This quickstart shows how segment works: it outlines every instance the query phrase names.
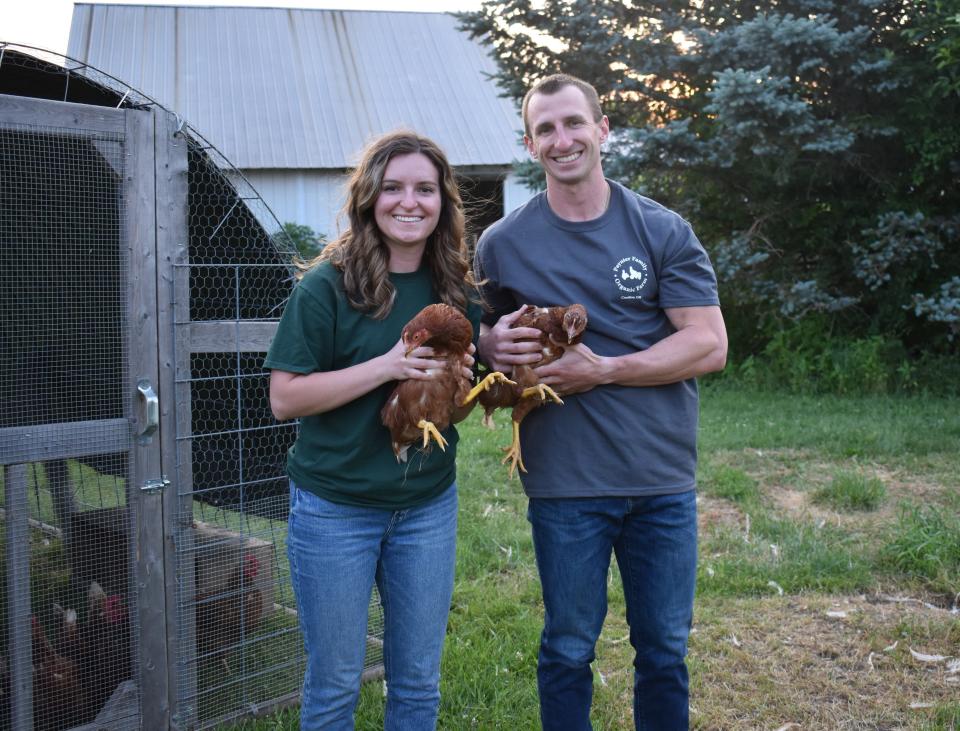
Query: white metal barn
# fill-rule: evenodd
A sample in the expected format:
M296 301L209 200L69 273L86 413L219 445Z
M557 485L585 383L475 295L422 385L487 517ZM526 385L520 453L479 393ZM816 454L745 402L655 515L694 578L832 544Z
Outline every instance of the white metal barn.
M67 55L116 76L179 114L209 139L251 182L281 221L304 224L329 237L335 235L345 173L370 137L401 127L409 127L438 141L465 182L464 196L470 202L487 202L474 221L474 233L532 195L511 176L512 161L526 157L521 144L522 125L518 112L488 77L496 70L487 49L458 30L455 16L437 13L226 7L139 6L77 3L75 7Z

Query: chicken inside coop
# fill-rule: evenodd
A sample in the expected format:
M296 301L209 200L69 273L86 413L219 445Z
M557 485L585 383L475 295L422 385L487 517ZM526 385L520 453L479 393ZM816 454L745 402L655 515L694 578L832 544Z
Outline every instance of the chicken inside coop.
M196 634L198 651L202 660L216 660L227 673L231 673L230 660L233 653L243 646L260 624L264 611L263 596L257 585L257 579L261 571L261 562L253 552L245 552L229 571L226 581L196 595Z
M511 327L526 327L538 329L541 333L537 340L541 347L541 360L531 365L517 365L512 369L510 381L492 383L489 388L479 393L479 401L484 410L484 424L493 429L492 416L495 410L501 408L512 408L512 440L510 446L506 447L503 463L509 462L508 474L511 479L517 469L527 472L522 457L519 434L520 424L529 413L549 400L562 405L562 399L548 386L539 382L534 368L556 361L562 356L566 349L580 342L587 325L587 312L582 304L572 304L567 306L545 307L527 307Z
M57 651L48 639L45 631L37 617L33 616L31 620L33 663L33 695L34 731L52 731L64 728L74 719L80 720L77 710L85 706L80 671L76 661Z
M87 593L87 611L81 619L76 610L53 604L51 615L57 622L47 621L47 627L38 615L31 615L32 681L34 731L59 731L94 722L120 684L132 676L132 665L128 611L120 595L106 594L97 582L92 582ZM0 672L0 728L11 728L11 695L9 671L4 662Z

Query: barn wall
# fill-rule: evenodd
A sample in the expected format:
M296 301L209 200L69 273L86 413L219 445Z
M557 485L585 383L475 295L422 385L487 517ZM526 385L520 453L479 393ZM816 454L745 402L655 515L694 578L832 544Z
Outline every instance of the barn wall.
M503 185L504 209L505 214L517 208L532 198L537 193L527 187L511 172L505 179Z
M246 170L242 173L267 203L278 220L284 223L290 222L310 226L315 232L325 234L329 240L335 238L337 231L337 217L344 202L347 173L338 171L266 170ZM493 174L498 178L503 177L502 185L503 215L518 207L531 198L536 193L523 185L506 167Z
M330 239L336 235L336 216L343 203L343 194L346 177L343 173L330 171L274 170L244 170L243 174L271 209L278 220L283 223L291 222L310 226L315 232L325 234Z

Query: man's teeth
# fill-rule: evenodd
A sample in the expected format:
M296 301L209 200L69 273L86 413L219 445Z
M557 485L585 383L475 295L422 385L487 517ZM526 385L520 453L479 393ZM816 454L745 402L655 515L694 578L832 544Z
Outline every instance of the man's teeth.
M417 222L423 219L422 217L412 216L405 216L395 215L394 217L397 221L402 222Z
M555 159L557 162L564 163L572 161L576 159L580 156L581 152L575 152L568 155L556 157Z

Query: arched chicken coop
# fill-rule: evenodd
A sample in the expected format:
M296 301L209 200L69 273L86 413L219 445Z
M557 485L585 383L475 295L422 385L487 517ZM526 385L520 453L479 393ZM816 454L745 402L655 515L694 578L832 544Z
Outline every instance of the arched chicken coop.
M297 426L272 420L261 363L293 280L290 242L265 204L233 167L181 118L113 78L67 59L9 44L0 44L0 533L4 543L0 585L0 729L202 729L297 700L304 663L285 549L288 496L283 462ZM376 595L372 596L366 674L375 676L381 664L382 620Z

